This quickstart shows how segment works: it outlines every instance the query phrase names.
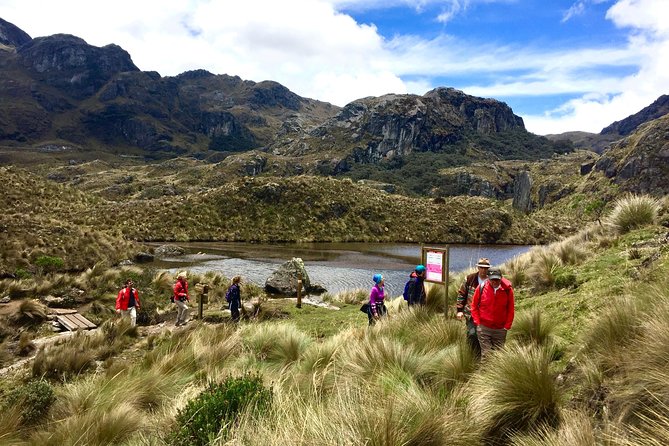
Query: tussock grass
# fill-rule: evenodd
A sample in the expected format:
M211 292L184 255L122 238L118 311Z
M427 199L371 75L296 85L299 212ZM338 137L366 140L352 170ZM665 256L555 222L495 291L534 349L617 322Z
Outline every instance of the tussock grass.
M422 376L421 381L434 391L438 395L444 395L449 393L455 388L464 384L474 372L478 366L478 360L465 340L461 340L434 354L425 357L425 361L421 367Z
M552 346L554 342L556 323L544 316L540 310L535 308L533 310L521 312L514 317L513 329L510 333L510 338L519 342L525 345Z
M570 238L551 245L551 249L560 260L561 264L566 265L576 265L582 262L588 256L588 252L582 245L578 238Z
M47 317L47 308L37 300L27 299L22 301L15 313L11 317L12 322L16 324L27 325L34 325L39 324L45 321Z
M535 433L515 436L509 444L512 446L597 446L602 444L597 434L591 418L588 413L580 411L565 411L559 427L555 429L550 426L540 426Z
M558 255L551 250L543 248L539 248L531 250L531 260L527 272L531 285L538 290L544 290L552 287L555 283L557 272L562 263Z
M637 303L634 298L625 297L617 299L600 313L599 317L593 320L590 327L584 336L583 345L585 354L595 355L602 367L604 372L608 373L619 366L619 354L624 353L620 351L622 347L629 345L636 337L641 329L641 316Z
M510 280L514 287L517 288L521 287L527 284L529 280L528 270L530 263L530 257L527 255L520 255L508 260L503 266L505 277Z
M362 289L356 290L350 290L339 293L335 295L329 293L325 293L321 299L326 302L341 303L357 305L362 303L368 300L369 296L369 291Z
M655 198L645 195L638 195L630 194L619 199L615 202L613 210L606 220L606 224L619 234L624 234L634 229L655 223L657 219L660 208L660 202Z
M299 360L304 351L311 341L309 336L300 331L293 324L279 323L277 324L268 324L250 325L243 328L241 336L244 347L248 349L255 355L258 360L265 361L272 363L280 367L288 366Z
M625 433L623 429L619 429L617 435L611 437L611 442L613 445L626 446L664 446L669 444L669 405L666 401L662 401L658 398L654 404L639 416L640 420L639 425L630 425Z
M562 393L556 384L550 367L553 354L550 348L526 347L512 344L491 357L482 366L481 372L470 380L472 394L471 409L476 415L485 437L490 441L501 441L515 432L526 432L542 425L557 426L560 420L562 405Z

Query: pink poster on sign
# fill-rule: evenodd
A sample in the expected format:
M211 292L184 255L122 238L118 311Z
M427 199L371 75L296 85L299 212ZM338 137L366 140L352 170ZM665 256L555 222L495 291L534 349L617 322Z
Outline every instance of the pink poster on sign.
M426 256L426 280L432 282L443 282L443 265L444 253L437 251L427 251Z

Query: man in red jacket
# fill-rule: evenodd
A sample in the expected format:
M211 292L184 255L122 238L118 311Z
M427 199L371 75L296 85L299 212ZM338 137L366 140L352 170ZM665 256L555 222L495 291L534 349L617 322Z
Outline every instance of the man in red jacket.
M507 331L511 328L514 317L514 294L511 282L503 278L499 268L489 268L488 273L488 282L477 288L474 294L471 307L472 318L477 328L477 334L481 349L481 354L483 359L494 349L504 347Z
M116 301L116 312L131 316L130 317L131 325L133 328L136 324L137 311L140 309L140 302L137 289L133 288L133 282L131 279L127 279L124 287L119 292Z

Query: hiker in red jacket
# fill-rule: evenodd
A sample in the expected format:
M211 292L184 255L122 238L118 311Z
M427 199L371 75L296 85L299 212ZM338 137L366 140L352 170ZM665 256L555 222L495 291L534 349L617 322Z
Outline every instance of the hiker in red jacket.
M137 289L133 288L133 282L131 279L127 279L124 287L119 292L116 300L116 304L115 308L117 313L123 313L123 315L129 315L132 328L136 325L137 312L140 308L140 302Z
M177 275L177 280L173 287L173 292L174 302L177 306L177 319L175 325L178 326L186 324L188 317L188 307L186 303L190 301L188 291L187 274L186 272L182 272Z
M489 268L488 273L488 282L477 288L474 294L471 307L472 318L477 328L477 334L481 349L481 354L483 359L494 349L503 347L507 332L511 327L514 317L514 294L511 282L503 278L499 268Z

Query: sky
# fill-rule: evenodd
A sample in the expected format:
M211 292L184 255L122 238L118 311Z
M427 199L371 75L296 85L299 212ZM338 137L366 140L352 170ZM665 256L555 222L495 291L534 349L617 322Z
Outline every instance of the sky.
M342 106L356 99L393 93L422 95L436 87L452 87L474 96L503 100L523 119L528 130L541 135L575 131L599 132L603 128L646 107L669 90L669 0L116 0L110 3L87 0L0 0L0 16L34 37L63 33L77 36L94 46L117 44L127 51L141 71L157 71L163 76L173 76L189 70L204 69L216 74L236 75L250 81L274 80L297 94Z

